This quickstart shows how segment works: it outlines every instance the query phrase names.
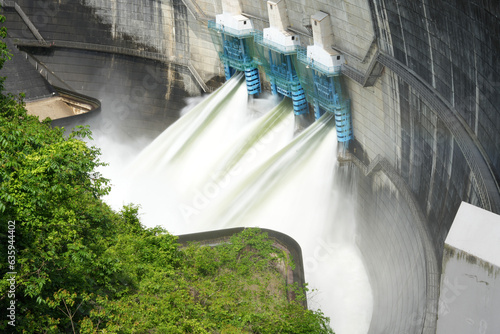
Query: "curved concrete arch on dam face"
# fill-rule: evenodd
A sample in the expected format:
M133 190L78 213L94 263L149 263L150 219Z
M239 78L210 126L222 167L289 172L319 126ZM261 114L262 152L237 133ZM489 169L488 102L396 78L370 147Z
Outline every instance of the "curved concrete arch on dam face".
M183 68L173 64L166 64L146 59L108 53L61 48L49 50L27 49L37 60L57 75L60 80L70 88L82 93L99 99L102 103L102 113L86 120L97 137L106 136L115 136L117 141L127 141L133 145L135 140L139 146L143 139L150 141L160 134L180 116L179 112L185 105L185 98L189 96L189 92L185 88L183 75L188 75ZM71 119L57 121L56 125L69 127L74 125Z
M344 54L347 61L344 76L351 100L355 141L352 147L355 164L340 167L339 182L356 203L359 235L358 243L370 276L375 298L370 333L435 333L440 265L444 240L462 200L498 212L498 189L494 181L500 173L500 66L496 60L500 52L500 10L496 0L487 0L477 4L469 1L359 0L327 1L285 0L291 27L300 34L303 45L312 43L307 19L319 9L330 14L334 37L334 48ZM155 1L35 1L21 0L17 2L47 41L84 43L143 50L166 55L178 70L175 79L180 97L194 92L185 66L190 62L205 82L224 73L203 20L223 12L220 1L187 0ZM105 81L127 67L118 81L123 89L112 101L129 94L142 80L141 75L150 61L75 49L56 48L52 53L37 53L47 66L82 92L95 97L101 91L108 93L115 89ZM258 30L268 26L266 3L242 0L243 12L253 18ZM130 136L134 136L144 129L155 133L157 125L133 107L134 121L129 123ZM9 13L7 25L13 38L34 39L16 13ZM167 80L162 80L155 95L163 107ZM177 113L168 114L160 107L153 113L160 118L170 116L170 122L177 117ZM102 57L101 69L94 73L95 57ZM113 114L103 102L103 115ZM147 95L146 104L155 98Z

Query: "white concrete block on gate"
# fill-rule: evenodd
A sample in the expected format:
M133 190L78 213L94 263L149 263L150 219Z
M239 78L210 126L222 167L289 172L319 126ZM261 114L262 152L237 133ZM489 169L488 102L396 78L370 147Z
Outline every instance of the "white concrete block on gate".
M246 33L244 32L250 33L253 29L253 24L252 20L247 17L240 14L234 15L233 14L224 12L223 14L216 15L216 23L220 26L225 28L223 29L230 28L229 32L240 33Z
M300 45L300 40L299 36L294 34L290 34L289 32L280 30L274 27L270 27L263 30L263 39L268 43L275 44L281 47L291 47Z

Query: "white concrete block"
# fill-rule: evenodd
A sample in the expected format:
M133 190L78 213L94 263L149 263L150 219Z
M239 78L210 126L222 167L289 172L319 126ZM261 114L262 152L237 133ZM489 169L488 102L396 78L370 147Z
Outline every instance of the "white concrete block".
M216 16L216 22L217 24L229 29L231 29L227 31L235 33L239 32L240 34L249 33L253 30L253 24L252 20L240 14L235 15L225 12Z
M264 29L263 34L263 39L269 42L277 44L283 47L289 47L297 45L300 45L300 39L298 35L291 34L286 31L276 29L278 28L271 27Z
M445 242L445 250L443 258L443 272L441 280L437 327L437 334L496 333L500 333L500 319L498 315L500 308L500 216L467 203L462 202Z
M222 3L223 13L228 13L233 15L237 15L242 13L242 11L241 2L238 0L222 0Z
M268 0L267 3L270 27L276 28L277 29L283 31L287 30L289 23L288 16L286 10L286 6L285 1L281 0Z
M321 64L327 67L335 67L340 66L345 63L344 56L336 52L330 48L326 50L321 46L315 45L307 46L307 58L315 63Z
M333 43L333 33L331 25L330 15L324 12L319 11L311 16L311 23L313 32L314 44L325 48L329 48Z
M485 210L478 208L467 203L462 203L446 239L445 243L450 246L468 253L474 256L482 259L500 268L500 216Z

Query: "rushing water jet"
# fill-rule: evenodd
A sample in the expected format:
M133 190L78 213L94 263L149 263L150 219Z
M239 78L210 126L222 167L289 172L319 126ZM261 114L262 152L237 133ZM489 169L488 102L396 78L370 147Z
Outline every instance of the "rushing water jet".
M371 315L372 296L367 276L355 243L355 224L351 207L334 186L337 141L333 114L328 113L294 138L293 110L290 101L286 99L255 119L249 109L245 88L240 77L231 79L221 88L189 111L145 149L126 170L125 178L115 180L117 187L111 197L114 202L125 200L143 204L145 213L145 224L149 226L161 224L172 233L184 233L238 226L253 226L269 228L288 234L299 242L303 251L306 279L316 291L309 303L313 308L321 308L332 320L332 325L338 334L363 334L367 332Z

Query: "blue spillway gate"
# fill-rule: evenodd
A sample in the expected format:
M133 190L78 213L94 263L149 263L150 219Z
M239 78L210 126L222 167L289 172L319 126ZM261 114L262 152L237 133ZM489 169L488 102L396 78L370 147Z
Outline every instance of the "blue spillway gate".
M352 122L351 114L350 109L350 101L348 100L345 106L339 109L335 110L335 118L337 133L338 141L342 143L346 143L353 139Z
M326 111L335 113L338 142L345 143L353 139L352 121L350 109L350 99L344 98L341 91L341 87L340 76L331 76L323 75L322 73L312 69L313 73L313 94L315 114L316 120Z
M309 107L306 98L304 90L299 83L295 84L292 84L292 99L294 111L296 115L299 115L308 113Z
M230 79L237 71L242 71L245 75L248 94L255 95L261 93L261 84L258 66L264 69L273 94L285 96L292 99L294 113L298 115L307 114L309 110L309 103L313 104L315 118L319 119L325 112L331 112L335 114L338 141L346 147L353 136L352 120L350 106L350 100L347 95L342 93L341 70L341 65L329 66L323 65L308 58L305 48L298 46L286 46L264 40L262 32L252 30L251 33L228 28L217 24L213 21L209 21L208 28L218 34L218 45L222 47L219 56L224 66L226 79ZM256 46L260 44L260 49Z
M223 43L223 51L220 57L224 65L226 81L228 80L235 74L237 70L245 73L248 94L251 95L259 94L261 91L261 86L259 72L253 61L252 57L249 56L248 51L247 39L235 37L221 32Z
M225 64L224 67L225 72L225 76L226 80L228 80L235 74L235 70L227 64Z
M269 50L269 56L270 68L267 74L271 83L271 89L273 94L278 94L292 98L294 112L296 115L307 114L309 109L307 99L291 60L291 55L283 55Z
M261 86L260 81L259 72L257 68L251 68L245 70L245 75L248 94L251 95L257 94L261 92Z

